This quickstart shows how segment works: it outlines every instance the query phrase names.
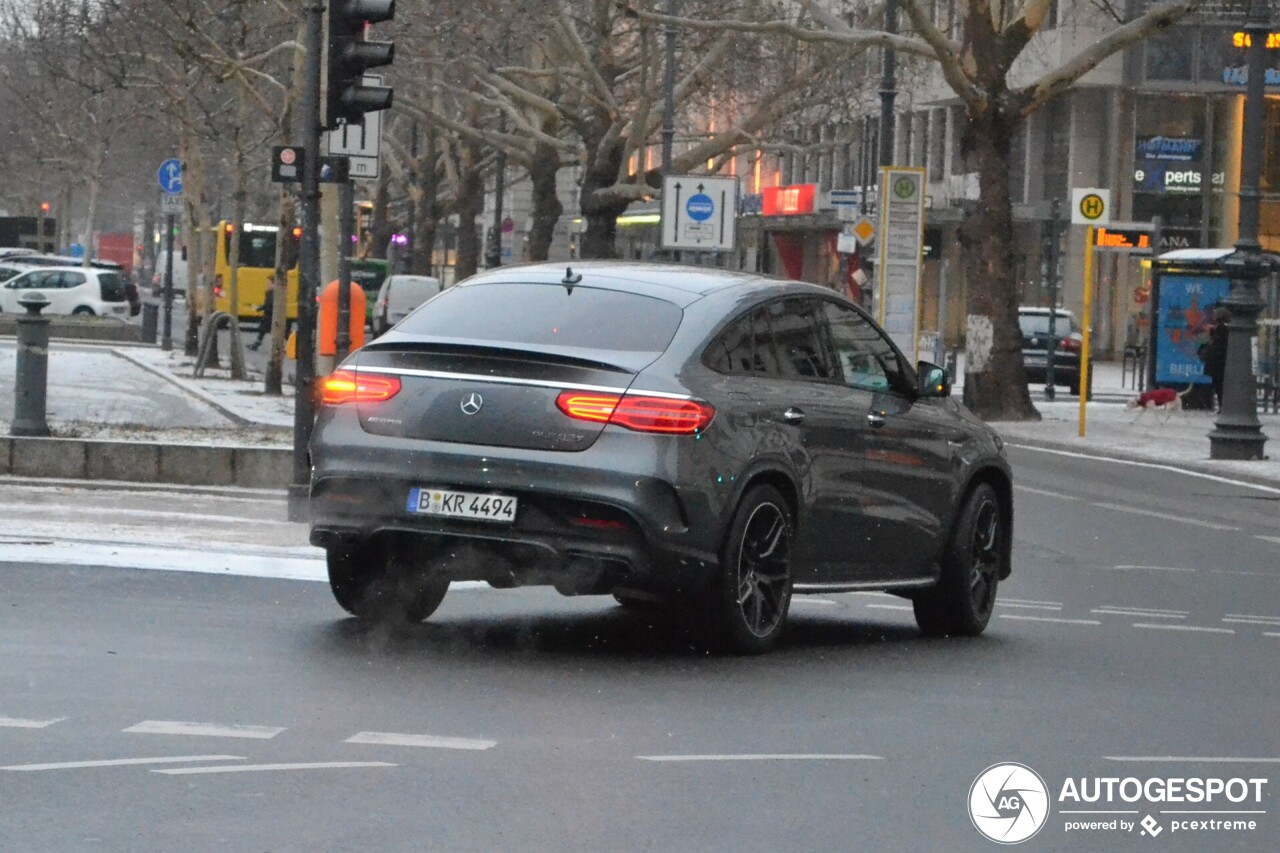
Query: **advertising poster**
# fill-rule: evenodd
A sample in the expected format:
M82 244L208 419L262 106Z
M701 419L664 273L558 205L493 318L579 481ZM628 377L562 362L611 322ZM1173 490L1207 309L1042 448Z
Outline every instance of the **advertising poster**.
M1199 347L1208 341L1213 319L1213 312L1218 302L1226 297L1231 283L1226 278L1190 275L1165 275L1160 278L1156 349L1156 381L1160 383L1191 384L1206 384L1211 381L1203 372L1203 365L1198 354Z

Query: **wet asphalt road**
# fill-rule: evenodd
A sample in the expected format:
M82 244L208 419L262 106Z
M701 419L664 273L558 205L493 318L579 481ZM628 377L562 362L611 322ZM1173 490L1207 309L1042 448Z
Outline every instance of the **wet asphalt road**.
M779 652L755 660L711 656L682 622L623 611L604 598L564 599L546 590L455 590L428 623L393 635L343 618L322 583L0 561L0 850L995 850L971 823L967 803L976 776L996 761L1017 761L1036 770L1051 790L1052 812L1023 850L1267 850L1280 848L1280 717L1280 493L1143 468L1015 449L1017 520L1015 566L988 634L974 641L919 638L905 603L889 596L835 595L796 599L792 636ZM1205 805L1114 804L1112 819L1160 821L1158 838L1120 831L1068 832L1058 793L1067 777L1264 777L1261 804L1215 802L1211 808L1258 811L1254 832L1175 832L1165 811L1207 809ZM261 498L199 508L224 542L237 528L233 518L269 516ZM141 540L163 540L164 525L152 524Z

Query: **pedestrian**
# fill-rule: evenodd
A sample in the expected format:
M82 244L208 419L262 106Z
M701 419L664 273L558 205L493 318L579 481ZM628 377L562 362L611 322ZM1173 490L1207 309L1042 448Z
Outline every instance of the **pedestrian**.
M1213 320L1208 341L1200 346L1197 354L1202 362L1204 374L1210 377L1212 384L1216 410L1220 412L1222 406L1227 348L1228 323L1231 317L1230 312L1225 308L1219 307L1214 310Z
M247 348L253 351L258 351L265 337L270 334L273 319L275 278L274 273L267 278L264 302L260 307L261 315L258 328L256 341Z

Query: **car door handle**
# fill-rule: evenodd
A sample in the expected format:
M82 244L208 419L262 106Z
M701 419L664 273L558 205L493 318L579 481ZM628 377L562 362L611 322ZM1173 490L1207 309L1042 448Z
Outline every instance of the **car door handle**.
M882 414L874 412L867 414L867 424L873 428L879 428L885 425L886 421L886 417Z
M784 421L789 424L797 425L803 422L806 414L800 409L793 406L785 410L782 416Z

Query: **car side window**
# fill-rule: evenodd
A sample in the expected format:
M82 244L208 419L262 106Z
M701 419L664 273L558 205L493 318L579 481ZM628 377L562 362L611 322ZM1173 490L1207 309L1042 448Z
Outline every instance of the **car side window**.
M740 375L777 376L779 372L778 361L767 316L763 308L757 308L734 321L717 336L706 352L706 363L717 372Z
M896 390L905 391L906 380L895 350L869 320L852 308L825 301L824 308L837 358L846 384L853 387L876 391Z
M75 272L64 272L60 274L59 288L68 289L80 286L86 282L86 277L84 274Z
M817 300L809 298L788 298L765 305L779 358L782 375L809 380L832 380L840 378L824 338L822 317Z
M51 274L47 272L39 271L30 273L18 281L16 285L19 289L42 289L51 287L55 285L49 281Z

